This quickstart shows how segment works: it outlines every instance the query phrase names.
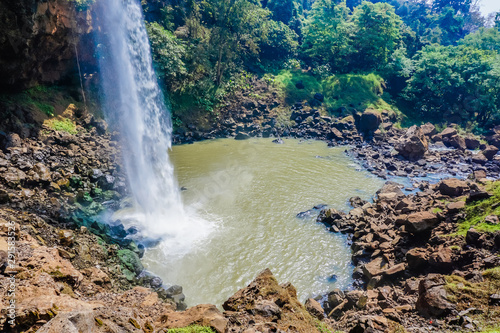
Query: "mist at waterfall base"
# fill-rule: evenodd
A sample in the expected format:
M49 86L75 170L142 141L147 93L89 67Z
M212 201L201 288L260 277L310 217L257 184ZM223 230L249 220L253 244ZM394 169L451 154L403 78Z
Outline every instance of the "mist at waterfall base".
M121 139L123 163L126 171L129 191L131 195L130 206L115 213L113 220L119 220L126 227L134 226L137 232L133 237L137 240L146 242L150 240L160 241L165 254L183 256L196 242L205 238L213 228L213 224L198 218L184 209L180 196L178 185L174 177L172 165L169 160L168 152L171 147L171 136L172 128L169 111L166 107L162 92L158 85L153 67L149 41L140 4L135 0L103 0L98 2L97 19L99 27L97 36L104 108L107 119L118 127Z

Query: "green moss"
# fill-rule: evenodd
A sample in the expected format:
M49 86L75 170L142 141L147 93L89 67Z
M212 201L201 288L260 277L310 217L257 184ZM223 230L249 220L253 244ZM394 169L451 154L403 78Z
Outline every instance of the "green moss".
M481 232L491 232L500 231L500 224L490 224L485 222L485 218L490 215L500 215L500 182L493 182L488 185L486 189L493 194L491 198L475 202L470 203L466 205L466 218L458 224L457 232L451 235L453 236L458 235L466 235L467 231L472 227Z
M166 332L171 333L215 333L210 327L195 325L194 325L182 328L176 328L170 329Z
M123 269L124 267L123 271L127 270L133 273L138 274L141 270L142 272L143 267L138 256L134 251L127 249L123 249L116 252L119 260L121 262ZM124 274L126 273L128 272L124 272ZM128 276L127 279L129 279Z
M94 318L96 322L96 324L100 327L104 326L103 325L103 321L102 320L98 318Z
M69 119L67 118L59 117L61 118L55 118L49 119L44 122L44 125L48 126L48 127L53 129L53 130L66 132L71 134L75 134L77 133L76 124Z
M432 212L434 213L438 213L443 212L443 209L439 207L437 207L433 209Z

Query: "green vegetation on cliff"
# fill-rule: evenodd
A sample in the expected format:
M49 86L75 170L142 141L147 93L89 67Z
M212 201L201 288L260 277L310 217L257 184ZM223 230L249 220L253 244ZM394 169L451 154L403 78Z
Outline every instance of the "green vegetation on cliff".
M367 108L393 110L399 109L413 122L431 120L437 123L455 122L470 128L487 128L500 122L500 37L499 26L487 27L476 6L468 2L436 1L432 3L396 0L373 2L318 0L305 3L297 0L259 2L247 0L225 1L203 1L177 0L155 12L146 2L144 6L157 72L170 97L176 125L203 118L208 120L228 103L231 95L240 89L236 83L244 72L265 80L275 80L283 90L287 105L299 101L307 101L318 107L313 95L320 92L324 97L323 108L335 116L339 110L349 113L363 111ZM295 83L304 82L305 89L296 89Z

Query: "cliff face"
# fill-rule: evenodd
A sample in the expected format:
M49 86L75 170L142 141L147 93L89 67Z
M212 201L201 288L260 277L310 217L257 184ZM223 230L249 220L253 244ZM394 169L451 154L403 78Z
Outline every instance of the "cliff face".
M74 2L66 0L51 0L47 1L39 0L5 0L0 3L0 89L20 89L29 87L39 83L54 83L66 79L70 73L76 69L75 45L88 42L92 26L90 11L79 11L75 10ZM89 58L88 54L83 56ZM86 47L82 49L90 50Z

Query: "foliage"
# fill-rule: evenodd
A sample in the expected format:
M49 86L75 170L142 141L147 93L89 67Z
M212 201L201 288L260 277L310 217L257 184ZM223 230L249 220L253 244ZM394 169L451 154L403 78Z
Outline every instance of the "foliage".
M260 55L262 59L274 60L275 59L286 59L291 56L295 55L298 47L298 35L286 25L283 22L269 21L267 35L265 39L261 40L260 45Z
M467 35L464 39L460 41L460 44L478 49L484 50L495 51L500 54L500 30L496 28L491 28L487 29L485 28L481 28L476 32L472 34Z
M302 45L302 51L305 56L317 64L329 64L334 71L345 72L348 68L350 61L350 57L353 52L351 43L354 33L353 23L349 19L349 9L346 7L345 2L337 3L332 0L317 0L314 3L308 19L306 20L304 28L304 41Z
M371 70L380 69L386 66L389 62L393 53L397 49L401 39L401 28L402 22L399 16L395 14L394 9L391 5L384 3L373 3L364 1L361 5L355 8L353 15L353 19L355 26L355 31L353 39L353 44L356 51L355 61L358 65L358 68L364 70Z
M497 117L500 106L500 71L498 54L493 52L480 50L466 46L448 47L431 45L420 51L415 58L415 71L410 79L404 92L406 100L413 105L413 116L438 121L452 118L461 120L476 119L480 125L485 125L488 121Z
M382 99L383 87L384 83L381 77L375 74L341 74L322 77L317 76L297 70L282 70L275 78L276 84L283 89L286 102L290 104L297 102L307 101L311 102L315 93L322 93L324 96L324 105L330 113L334 114L339 113L346 113L344 115L356 111L363 111L368 108L371 108L380 110L385 109L390 110L391 106ZM300 82L305 87L299 90L296 85Z
M209 327L196 325L192 325L184 328L176 328L170 329L166 332L171 333L214 333L214 331Z
M175 88L187 73L186 66L183 59L186 59L186 49L183 43L170 32L157 23L153 22L146 25L150 41L151 47L153 51L153 59L156 65L156 73L162 78L169 89L175 90Z

